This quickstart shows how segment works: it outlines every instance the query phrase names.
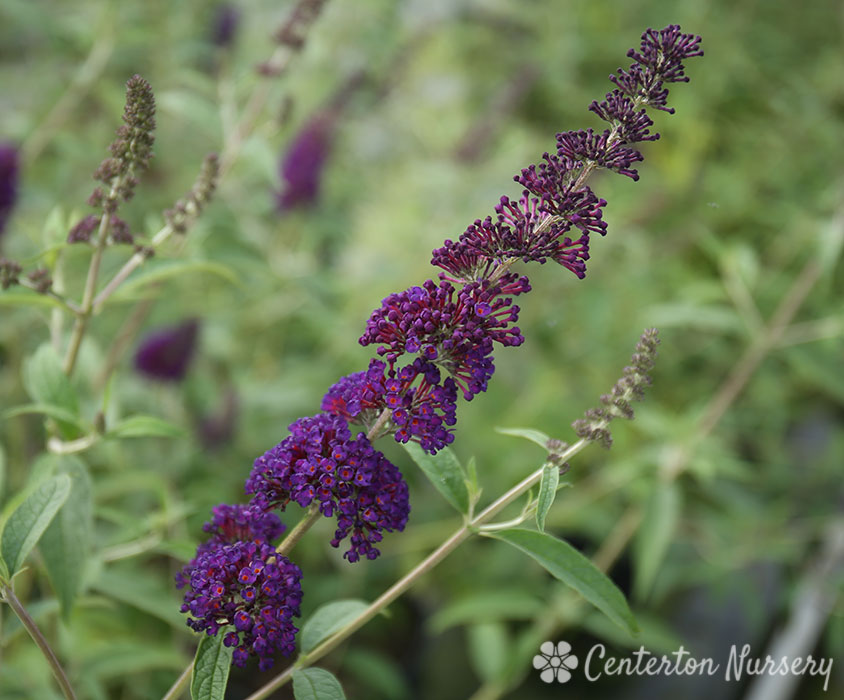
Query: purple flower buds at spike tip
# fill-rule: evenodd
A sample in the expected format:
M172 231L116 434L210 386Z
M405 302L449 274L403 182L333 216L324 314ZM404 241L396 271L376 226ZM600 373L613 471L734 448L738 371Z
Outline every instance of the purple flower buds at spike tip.
M178 325L162 329L152 333L143 340L136 353L135 364L137 371L149 377L165 381L181 381L186 374L195 351L200 323L193 318Z
M320 115L311 120L294 139L283 158L280 167L280 174L284 184L284 189L278 196L279 209L286 210L298 207L306 207L315 204L319 196L324 167L330 151L334 127L334 119L326 115Z
M12 144L0 144L0 235L2 235L17 197L18 183L18 151Z

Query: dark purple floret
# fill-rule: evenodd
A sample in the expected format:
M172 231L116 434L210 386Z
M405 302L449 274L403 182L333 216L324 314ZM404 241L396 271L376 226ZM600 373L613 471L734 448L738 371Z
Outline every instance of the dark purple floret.
M618 135L624 143L633 143L657 140L661 137L659 133L650 134L649 129L654 123L643 108L637 112L633 100L618 90L614 90L606 94L606 99L600 102L593 101L589 108L602 119L615 125L618 130Z
M315 204L319 196L324 167L330 152L334 128L334 119L326 115L319 115L311 120L294 139L280 163L280 174L284 184L284 189L278 196L279 207L284 210L299 207L306 207Z
M219 548L224 545L233 544L240 541L248 541L258 543L271 543L284 532L285 527L276 515L251 506L219 504L213 508L213 519L203 525L203 531L212 535L198 546L196 556L176 577L177 588L182 588L189 580L191 572L196 566L197 558L208 552Z
M18 187L18 172L19 166L18 151L16 147L10 144L0 144L0 236L4 232L6 225L17 199Z
M210 37L213 44L222 48L229 47L233 42L240 20L240 10L232 4L225 3L218 6L215 14Z
M622 145L622 141L610 139L611 131L607 130L596 134L592 129L564 132L557 135L557 150L559 157L565 161L570 169L581 166L586 161L592 161L600 166L630 177L635 181L639 178L637 171L629 167L634 163L644 160L642 154L636 150Z
M703 55L700 45L701 37L682 33L679 25L670 25L661 30L647 29L643 35L639 53L634 49L628 50L627 57L632 58L646 69L659 76L663 82L688 82L689 78L684 73L685 68L682 62L684 59Z
M468 283L458 291L447 280L437 284L429 279L422 287L413 287L403 292L391 295L383 300L381 308L373 312L359 341L363 346L378 343L378 354L387 358L392 369L397 358L406 353L418 354L426 362L443 367L451 374L467 400L486 389L488 380L495 371L491 356L494 341L506 346L519 346L525 341L518 327L511 325L517 321L519 307L512 304L512 296L531 291L526 277L508 273L494 285L485 280Z
M416 358L411 364L400 369L387 369L387 364L376 359L371 360L368 371L345 376L331 387L321 403L322 410L370 428L384 409L390 409L391 422L387 427L397 442L405 443L411 440L419 443L425 451L434 454L454 440L453 427L456 423L457 385L450 376L442 382L438 368L422 358Z
M254 495L251 503L264 510L278 507L283 510L291 500L305 509L316 501L323 516L337 518L337 529L331 543L335 547L349 535L351 546L343 556L350 562L358 561L362 555L371 560L381 553L373 545L382 539L382 531L404 530L409 512L408 489L399 470L374 448L362 432L353 439L345 418L321 414L312 417L301 418L289 426L290 436L257 459L246 483L246 492Z
M292 620L300 615L301 589L301 570L288 559L278 554L272 545L259 541L238 541L231 544L219 544L201 551L182 576L179 587L188 586L181 611L190 614L186 624L196 631L214 635L223 630L225 646L234 647L233 662L239 666L244 666L249 656L258 656L261 671L270 668L274 662L273 656L277 651L286 656L295 651L295 636L298 631Z
M166 381L181 381L187 372L196 349L199 327L199 321L192 319L178 325L161 329L150 334L141 342L135 357L135 366L140 373L155 379Z

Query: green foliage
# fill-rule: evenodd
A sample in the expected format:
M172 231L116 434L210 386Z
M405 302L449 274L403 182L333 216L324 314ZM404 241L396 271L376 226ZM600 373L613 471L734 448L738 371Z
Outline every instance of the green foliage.
M448 448L442 449L432 456L426 452L416 442L409 442L402 445L417 465L423 472L437 491L455 508L461 513L467 514L469 509L469 495L466 476L463 469L453 451Z
M233 648L224 646L223 641L225 635L224 630L216 636L203 635L198 644L191 677L190 690L192 700L224 700L232 660Z
M9 574L13 576L20 568L68 497L71 489L71 480L68 475L62 474L42 482L30 491L25 498L11 513L5 520L0 537L0 554Z
M300 644L303 653L309 653L322 642L361 614L369 606L366 602L358 600L338 600L324 605L317 609L310 617L301 629Z
M580 594L619 626L633 636L638 635L638 627L622 593L613 582L586 557L566 542L544 533L523 529L512 529L495 532L492 536L505 542L526 553L556 578L562 581Z
M342 687L336 677L328 671L320 668L306 668L294 670L292 682L295 700L346 700Z

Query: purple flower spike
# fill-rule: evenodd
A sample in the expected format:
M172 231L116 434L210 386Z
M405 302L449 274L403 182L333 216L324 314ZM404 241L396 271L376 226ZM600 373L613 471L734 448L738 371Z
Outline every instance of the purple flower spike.
M16 147L10 144L0 144L0 236L4 232L6 225L17 199L18 185L18 170L19 166L18 151Z
M274 662L273 656L277 651L288 657L295 649L295 636L298 631L292 620L300 615L301 589L301 570L287 558L278 554L273 546L262 541L237 541L230 544L219 544L201 551L176 581L179 588L188 587L181 610L189 615L187 625L196 631L216 635L221 628L226 630L224 645L235 648L233 658L235 665L244 666L249 656L258 656L261 671L270 668Z
M362 432L353 440L346 420L340 417L321 414L316 416L300 419L289 426L290 436L256 460L251 474L246 483L246 492L253 495L252 504L260 509L285 508L291 500L305 509L316 501L323 516L337 518L337 529L331 543L335 547L349 535L351 546L344 556L350 562L358 561L363 556L373 560L380 552L373 545L382 539L382 531L403 531L409 514L408 489L399 470L374 448Z
M161 329L148 335L141 343L136 353L135 360L136 369L142 374L152 378L164 381L181 381L187 372L196 349L199 327L199 322L193 318L178 325Z
M319 196L324 167L330 152L335 122L331 115L319 115L310 121L295 138L281 161L280 174L285 184L283 191L277 196L280 209L287 210L298 207L306 207L315 204Z

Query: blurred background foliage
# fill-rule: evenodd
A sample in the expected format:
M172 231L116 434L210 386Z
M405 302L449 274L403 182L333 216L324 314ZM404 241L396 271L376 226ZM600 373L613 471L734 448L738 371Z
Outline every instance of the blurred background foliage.
M524 347L500 352L488 394L460 407L455 450L462 460L475 456L486 495L498 494L542 463L537 447L495 432L495 426L528 426L571 440L570 423L612 386L643 327L660 327L663 341L653 387L632 424L616 425L612 452L593 448L575 459L547 526L602 563L628 595L644 630L643 641L624 639L534 565L492 541L471 541L325 662L342 680L350 699L559 697L562 688L541 684L529 661L544 639L566 639L582 654L599 638L618 656L640 644L667 653L682 644L695 655L725 658L730 644L750 643L758 656L800 610L800 591L820 580L841 591L842 556L833 546L844 524L844 396L841 237L844 226L844 12L838 2L513 0L362 0L352 3L330 1L288 74L273 83L270 100L214 201L187 237L165 247L95 319L83 346L76 383L88 421L105 405L106 425L133 413L154 414L184 429L184 437L106 441L81 455L92 476L95 505L94 540L85 593L64 620L49 581L36 564L15 581L85 698L159 698L192 655L194 641L182 618L172 576L191 555L214 503L243 501L242 485L254 458L282 439L290 421L317 411L322 393L337 377L364 368L371 353L356 342L369 313L387 294L431 278L430 251L517 190L510 177L552 147L555 131L601 126L586 106L611 88L607 78L646 27L674 23L703 36L706 57L688 62L691 83L671 90L676 115L654 114L661 141L645 145L640 183L601 174L590 184L607 201L608 237L595 242L584 281L551 264L528 271L534 291L520 302ZM138 72L151 82L158 102L156 157L124 215L134 231L151 235L163 224L161 213L190 187L204 153L220 150L227 124L261 79L254 68L272 52L271 29L283 21L291 2L243 2L232 47L217 48L210 39L217 9L212 3L5 0L0 7L0 140L21 145L20 199L0 243L4 255L33 262L86 214L91 174L104 155L121 112L126 78ZM455 528L458 519L394 444L383 447L410 481L413 512L406 533L386 537L380 560L351 566L327 545L331 524L320 523L294 554L304 573L304 615L335 597L372 599ZM104 398L97 378L117 334L138 303L148 305L143 331L197 317L202 324L196 356L185 382L159 385L132 370L133 339ZM309 206L279 212L279 159L303 127L328 108L336 118L319 199ZM28 402L20 374L24 359L49 338L49 308L0 306L0 393L3 409ZM749 684L697 678L572 680L567 697L743 697ZM3 613L0 698L57 698L44 661L5 609ZM25 485L45 446L43 420L20 415L0 422L6 465L3 501ZM805 654L844 659L844 608L839 596ZM89 252L73 246L62 252L65 288L78 299ZM258 687L260 674L233 669L230 698ZM793 697L822 697L822 681L806 676ZM126 253L114 248L105 259L106 274L122 265ZM844 690L842 668L834 668L829 698ZM329 106L353 78L341 111Z

